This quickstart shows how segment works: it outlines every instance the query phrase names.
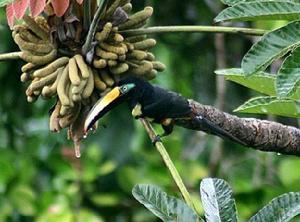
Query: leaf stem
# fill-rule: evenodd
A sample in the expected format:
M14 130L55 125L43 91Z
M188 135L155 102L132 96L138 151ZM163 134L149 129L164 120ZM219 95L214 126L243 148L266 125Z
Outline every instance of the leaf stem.
M21 52L10 52L12 53L8 53L0 54L0 61L11 60L21 59L20 58L20 56Z
M105 7L107 0L101 0L97 10L95 14L90 27L89 30L85 43L82 48L82 53L85 55L91 50L92 46L92 42L97 29L97 27L101 18L102 13L105 8Z
M131 36L149 34L171 33L186 32L191 32L196 33L200 32L221 33L241 34L250 35L262 36L263 35L267 32L267 30L259 29L246 28L236 27L232 27L212 26L155 26L157 27L152 27L136 29L128 30L119 32L127 36Z
M89 28L91 24L91 0L86 0L82 3L84 4L84 16L83 23L84 31L85 31L89 30Z
M188 206L195 210L196 213L197 211L192 201L191 197L180 176L174 164L171 159L162 142L156 142L155 145L163 160L172 176L172 177L181 193L184 199ZM142 118L139 119L146 130L152 142L153 141L154 141L157 135L154 130L151 124L146 120Z

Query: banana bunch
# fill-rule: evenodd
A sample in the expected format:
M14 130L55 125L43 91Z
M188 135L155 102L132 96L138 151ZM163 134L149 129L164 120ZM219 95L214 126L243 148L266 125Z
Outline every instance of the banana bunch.
M64 44L52 33L60 28L59 34L66 35L71 30L64 30L53 21L67 22L67 27L71 26L68 22L61 19L54 20L53 16L33 18L29 16L24 16L24 24L14 26L12 34L14 40L21 50L20 58L27 63L22 67L21 81L29 83L26 93L28 102L35 102L40 96L46 99L57 98L56 106L51 110L50 121L50 131L59 132L64 128L68 128L69 138L74 141L77 156L81 155L79 149L80 140L84 137L83 124L88 112L96 102L100 98L114 87L120 79L129 75L133 75L150 80L156 77L157 73L165 70L165 65L155 59L154 55L148 51L156 45L156 41L144 35L132 36L125 36L124 31L132 29L137 29L143 27L154 12L151 7L146 7L141 11L129 16L132 9L132 5L129 0L113 0L102 15L95 37L96 45L90 60L82 52L82 47L85 37L86 33L82 32L81 26L76 19L73 27L79 27L76 31L77 41L71 40Z
M50 119L50 130L58 132L62 129L70 126L75 121L79 114L82 103L86 103L91 96L94 90L94 77L97 81L98 90L103 90L107 87L102 81L95 70L88 66L84 60L82 55L78 54L71 58L66 56L58 57L56 46L50 42L50 30L46 20L42 17L38 17L34 19L28 16L24 17L25 25L15 25L12 35L21 50L21 58L27 62L22 68L21 82L31 82L26 91L27 98L28 102L33 102L37 100L40 95L44 98L49 99L58 96L59 99L53 112Z
M122 36L122 31L140 28L144 26L153 13L153 7L146 7L142 10L128 17L125 22L114 26L114 16L118 10L122 9L125 14L130 13L132 9L131 1L117 0L106 10L105 18L108 22L104 24L102 29L96 33L95 38L98 44L95 51L96 51L92 65L102 73L104 72L109 74L117 79L124 77L127 75L133 75L150 80L154 79L158 72L165 70L165 65L155 60L155 56L148 51L156 45L155 39L147 38L147 36L143 35L131 37Z

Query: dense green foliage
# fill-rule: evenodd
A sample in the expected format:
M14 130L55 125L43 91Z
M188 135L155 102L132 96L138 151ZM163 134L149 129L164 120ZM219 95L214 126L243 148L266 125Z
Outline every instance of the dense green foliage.
M300 63L300 36L299 29L300 1L294 1L285 0L263 1L259 0L243 1L228 0L223 2L229 6L220 13L214 20L219 22L231 20L232 21L242 21L287 20L289 23L268 32L258 41L257 41L245 55L242 60L241 66L243 71L239 74L248 75L257 75L257 73L265 79L270 77L270 75L260 71L265 71L270 65L277 66L275 70L277 75L273 75L273 81L268 85L273 85L276 91L275 98L273 94L266 97L257 97L250 100L236 110L248 113L265 113L298 118L299 114L298 104L299 100L299 83L300 77L299 73ZM223 73L231 75L230 71L227 70ZM259 79L255 83L260 84ZM242 84L244 86L247 79Z
M221 179L207 178L201 181L200 190L201 198L205 215L205 219L199 218L193 210L182 201L174 197L168 195L158 187L151 185L136 185L133 189L133 196L142 204L158 217L167 222L183 221L188 222L210 221L213 222L238 222L238 215L232 189L227 182ZM252 217L249 220L249 222L288 222L296 216L300 214L300 192L290 192L275 198Z
M72 143L65 139L66 133L56 135L48 132L48 109L53 105L40 100L35 105L27 104L24 92L26 87L19 81L21 62L0 63L1 98L0 104L0 221L74 221L74 217L81 221L155 221L156 217L135 201L130 192L136 183L150 183L160 185L168 194L179 195L158 154L154 149L139 122L133 120L126 106L118 108L105 118L96 134L85 140L81 160L74 159ZM299 190L300 162L298 158L248 151L240 146L226 141L222 150L218 149L215 137L177 128L172 135L163 140L179 171L197 203L199 203L199 181L207 176L214 176L226 179L233 188L240 219L244 222L274 197L287 192ZM215 74L217 53L215 47L215 39L213 34L166 34L157 36L158 45L154 50L158 58L169 67L155 82L165 87L181 93L185 96L206 104L214 104L216 100ZM152 25L160 25L211 24L217 13L221 11L222 5L217 1L147 0L149 1L135 1L138 10L146 4L154 7L155 11ZM252 44L248 37L228 35L225 40L228 67L239 67L243 56ZM256 93L238 85L229 83L225 99L225 111L230 111ZM18 50L13 43L2 9L0 19L0 53ZM274 96L274 88L263 87L265 91L259 91L265 94ZM286 124L297 124L294 119L283 119ZM221 153L221 157L215 161L216 152ZM198 204L197 208L204 214L202 207Z

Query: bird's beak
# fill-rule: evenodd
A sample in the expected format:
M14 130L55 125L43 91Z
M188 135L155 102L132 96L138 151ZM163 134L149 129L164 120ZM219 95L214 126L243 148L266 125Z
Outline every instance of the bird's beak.
M118 105L119 99L121 96L120 88L118 87L116 87L113 89L98 101L96 103L90 111L87 116L86 121L85 119L84 130L86 134L90 128L94 125L96 121L102 117L113 108L117 105Z

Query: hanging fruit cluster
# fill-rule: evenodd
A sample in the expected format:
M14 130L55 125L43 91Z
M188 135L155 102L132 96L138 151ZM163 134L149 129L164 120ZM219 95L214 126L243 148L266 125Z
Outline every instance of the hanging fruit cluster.
M157 73L163 71L166 67L160 62L155 60L155 56L148 51L156 45L156 41L144 35L126 36L126 30L137 29L143 27L154 11L150 6L130 16L132 5L129 0L114 0L107 4L101 15L93 40L91 49L87 51L83 50L89 30L85 30L84 25L83 6L73 1L63 17L57 17L53 12L52 4L47 5L44 12L48 16L32 18L26 14L23 19L25 24L13 26L13 37L22 52L20 57L27 63L22 68L21 82L30 82L26 92L28 102L34 102L41 96L46 99L57 98L56 106L51 110L50 125L50 131L58 132L64 128L69 128L69 135L75 142L77 149L83 134L83 123L86 115L96 101L107 92L122 78L131 75L150 80L156 77Z

